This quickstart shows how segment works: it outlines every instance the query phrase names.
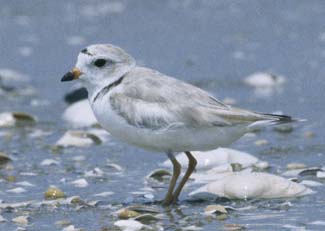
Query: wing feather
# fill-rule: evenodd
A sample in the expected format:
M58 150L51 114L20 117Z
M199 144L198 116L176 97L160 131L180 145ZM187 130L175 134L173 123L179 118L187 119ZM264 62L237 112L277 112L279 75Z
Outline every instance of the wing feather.
M112 93L110 97L110 103L113 109L131 125L152 130L183 128L192 128L218 126L222 127L227 126L232 126L240 124L251 124L257 121L268 120L277 120L276 115L271 115L263 114L231 107L219 101L206 92L196 87L147 68L136 68L132 71L123 79L123 90L116 93Z

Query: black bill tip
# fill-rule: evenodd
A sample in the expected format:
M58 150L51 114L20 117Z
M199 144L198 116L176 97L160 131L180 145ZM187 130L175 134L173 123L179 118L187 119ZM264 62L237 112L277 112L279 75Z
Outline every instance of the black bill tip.
M71 72L67 72L61 79L61 82L70 81L74 80L74 74L70 71Z

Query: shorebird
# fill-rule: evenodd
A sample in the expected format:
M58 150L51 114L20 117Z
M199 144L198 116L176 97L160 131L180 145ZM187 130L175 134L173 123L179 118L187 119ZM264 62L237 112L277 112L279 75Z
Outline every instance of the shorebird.
M79 53L76 65L72 70L64 75L61 81L80 80L88 92L88 98L92 109L99 123L112 135L127 143L149 150L166 153L173 165L173 173L167 193L164 200L165 205L176 202L185 184L194 170L197 162L190 151L203 151L228 146L253 128L267 125L292 122L296 120L288 116L260 113L233 107L223 103L205 91L197 87L148 68L137 66L134 58L120 48L109 44L95 44L87 47ZM176 187L177 181L181 172L181 166L173 155L178 152L185 152L189 161L187 171Z

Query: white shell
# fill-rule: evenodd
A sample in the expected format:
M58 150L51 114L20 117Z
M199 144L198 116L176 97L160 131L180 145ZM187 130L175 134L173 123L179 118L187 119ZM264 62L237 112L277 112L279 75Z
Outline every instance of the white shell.
M282 85L286 81L284 77L282 76L272 74L268 73L258 72L256 73L255 73L246 77L244 81L247 85L254 87L261 88L279 86L277 85Z
M307 195L314 192L304 186L281 177L266 173L235 173L214 182L208 184L189 194L193 197L200 197L200 194L205 197L210 193L209 197L213 195L233 199L263 198L276 198L297 197Z
M243 168L245 168L256 164L260 161L258 159L250 154L236 150L227 148L219 148L214 150L205 152L195 151L191 152L196 159L198 163L196 167L196 171L210 169L217 166L226 164L237 163L241 164ZM182 167L186 168L188 164L188 159L184 153L179 153L176 157L179 162L182 166ZM167 159L162 165L162 166L171 168L172 166L171 162Z

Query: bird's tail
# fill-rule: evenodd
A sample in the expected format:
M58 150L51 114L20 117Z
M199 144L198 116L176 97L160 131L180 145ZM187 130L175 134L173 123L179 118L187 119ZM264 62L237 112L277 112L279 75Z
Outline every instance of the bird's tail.
M263 117L262 119L255 122L250 125L249 128L255 128L267 126L272 125L276 125L288 123L297 122L303 122L307 120L295 118L286 115L270 114L264 113L260 113Z

